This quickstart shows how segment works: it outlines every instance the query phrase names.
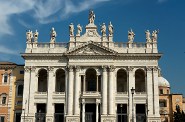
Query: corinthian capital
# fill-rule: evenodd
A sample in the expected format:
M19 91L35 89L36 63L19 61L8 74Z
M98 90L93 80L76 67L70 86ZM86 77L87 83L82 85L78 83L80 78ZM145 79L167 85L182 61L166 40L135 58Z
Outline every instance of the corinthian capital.
M75 66L69 65L66 67L68 70L68 71L72 72L74 67Z
M78 73L80 70L80 66L76 66L75 68Z
M107 70L107 66L102 66L103 73L104 72L108 71Z
M110 65L109 68L110 73L111 72L115 71L115 66L114 65Z
M128 71L133 71L134 67L130 66L128 66L127 70L128 68Z
M152 71L152 68L154 67L148 66L146 68L147 71Z
M158 71L159 67L158 69L158 66L154 66L156 67L153 67L153 71Z
M29 66L24 66L24 68L25 72L29 72L31 69L31 67Z
M50 66L48 67L48 71L53 71L54 69L54 67Z

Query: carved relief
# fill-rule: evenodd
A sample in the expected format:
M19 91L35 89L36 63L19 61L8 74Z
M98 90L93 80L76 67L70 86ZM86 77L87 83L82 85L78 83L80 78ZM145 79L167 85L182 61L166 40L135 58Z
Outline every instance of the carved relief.
M87 36L90 37L98 37L98 35L96 31L94 30L90 30L87 32Z

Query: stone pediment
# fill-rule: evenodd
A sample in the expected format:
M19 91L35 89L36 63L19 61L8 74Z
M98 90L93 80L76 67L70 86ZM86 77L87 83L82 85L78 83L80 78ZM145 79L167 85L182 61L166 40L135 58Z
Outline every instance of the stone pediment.
M97 44L91 41L88 42L83 44L78 46L79 47L74 47L74 48L70 50L65 53L67 55L116 55L117 53L117 52L113 50L103 46L99 44Z

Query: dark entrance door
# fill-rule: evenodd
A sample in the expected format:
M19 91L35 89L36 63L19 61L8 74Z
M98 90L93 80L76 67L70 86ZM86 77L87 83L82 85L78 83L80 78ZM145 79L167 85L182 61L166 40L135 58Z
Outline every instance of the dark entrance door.
M46 120L45 121L46 115L46 104L37 104L37 113L35 113L35 122L45 122Z
M16 118L15 122L20 122L21 120L21 113L16 113Z
M55 104L55 121L53 122L64 122L64 104Z
M118 104L117 107L117 122L127 122L127 104Z
M146 122L146 114L145 111L146 113L145 104L136 104L136 122Z
M86 104L85 107L85 122L96 122L96 104Z

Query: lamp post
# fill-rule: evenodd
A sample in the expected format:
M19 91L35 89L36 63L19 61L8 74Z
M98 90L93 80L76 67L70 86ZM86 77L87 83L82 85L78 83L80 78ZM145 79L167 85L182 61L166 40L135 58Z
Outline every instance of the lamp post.
M132 86L131 92L132 96L132 122L134 122L134 108L133 97L135 90Z

